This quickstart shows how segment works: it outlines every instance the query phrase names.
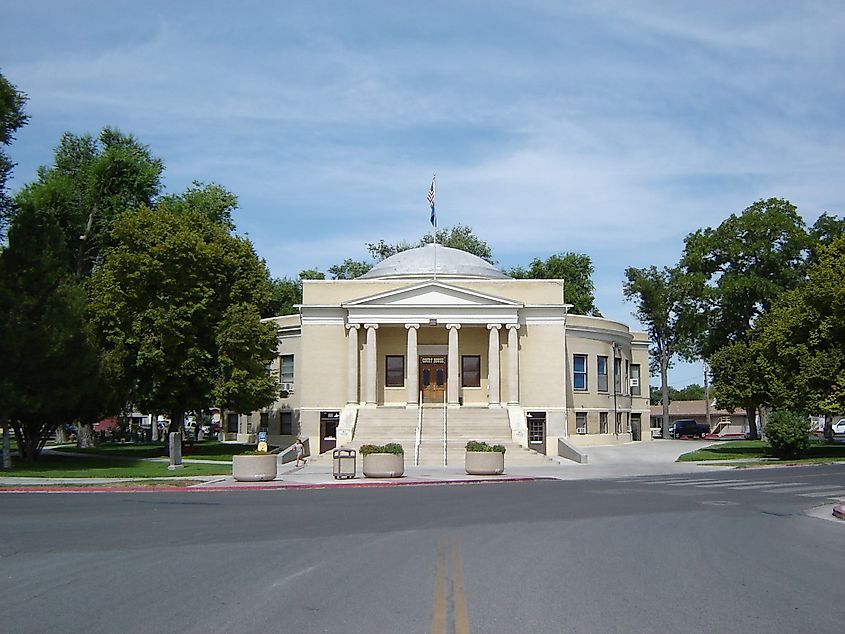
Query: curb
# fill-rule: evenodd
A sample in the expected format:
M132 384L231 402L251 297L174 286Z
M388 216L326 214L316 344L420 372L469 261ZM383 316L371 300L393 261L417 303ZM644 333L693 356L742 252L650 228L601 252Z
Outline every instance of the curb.
M169 492L224 492L306 490L340 488L381 488L411 486L424 486L469 485L555 480L555 478L526 476L495 479L471 480L419 480L400 482L352 482L336 483L272 483L252 485L208 486L195 485L183 487L114 487L98 485L90 486L22 485L17 487L0 486L0 494L49 493L146 493Z
M845 520L845 505L840 504L833 507L833 513L832 511L833 516L841 520Z

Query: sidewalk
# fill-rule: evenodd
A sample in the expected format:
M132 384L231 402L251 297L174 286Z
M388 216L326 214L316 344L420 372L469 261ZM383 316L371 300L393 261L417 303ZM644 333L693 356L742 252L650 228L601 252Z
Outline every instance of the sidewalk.
M680 455L694 449L689 441L663 441L592 447L588 449L589 463L584 466L564 459L546 466L509 466L505 459L505 473L499 476L473 476L465 474L463 462L446 466L410 466L406 455L405 475L400 478L379 479L365 478L361 472L361 456L357 460L356 478L336 480L333 476L331 460L308 461L304 466L297 467L291 462L278 465L278 476L274 481L254 483L236 482L231 476L201 476L145 479L146 486L138 486L136 490L130 485L118 489L122 491L141 490L147 491L164 490L264 490L268 489L424 485L542 480L543 479L568 480L634 477L640 476L691 473L732 468L724 465L675 462ZM139 482L136 479L40 478L12 477L0 477L0 488L26 486L45 491L69 485L90 485L90 490L99 490L118 483ZM185 483L180 487L166 484L175 480ZM153 481L162 481L162 487L148 486Z

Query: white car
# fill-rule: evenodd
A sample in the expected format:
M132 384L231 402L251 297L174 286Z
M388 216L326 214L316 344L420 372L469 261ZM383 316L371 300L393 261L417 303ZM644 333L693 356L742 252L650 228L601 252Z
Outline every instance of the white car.
M845 417L833 424L832 429L834 434L845 434Z

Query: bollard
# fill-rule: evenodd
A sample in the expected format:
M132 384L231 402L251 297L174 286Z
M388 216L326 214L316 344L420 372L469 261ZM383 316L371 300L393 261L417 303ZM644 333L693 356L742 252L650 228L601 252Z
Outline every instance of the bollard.
M169 432L169 451L170 463L167 470L173 470L182 468L182 457L181 434L180 432Z

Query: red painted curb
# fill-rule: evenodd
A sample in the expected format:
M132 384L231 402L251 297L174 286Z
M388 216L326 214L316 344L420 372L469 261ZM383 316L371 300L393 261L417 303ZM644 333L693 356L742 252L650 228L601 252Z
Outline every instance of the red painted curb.
M456 480L385 482L325 483L288 483L240 486L201 486L195 485L187 487L129 487L89 486L59 486L23 485L16 487L0 487L0 493L128 493L159 492L224 492L265 491L295 489L306 490L336 488L377 488L411 486L437 486L471 484L475 485L508 482L524 482L555 479L544 477L511 477L511 478L477 480Z
M833 509L833 515L839 519L845 520L845 505L836 505Z

